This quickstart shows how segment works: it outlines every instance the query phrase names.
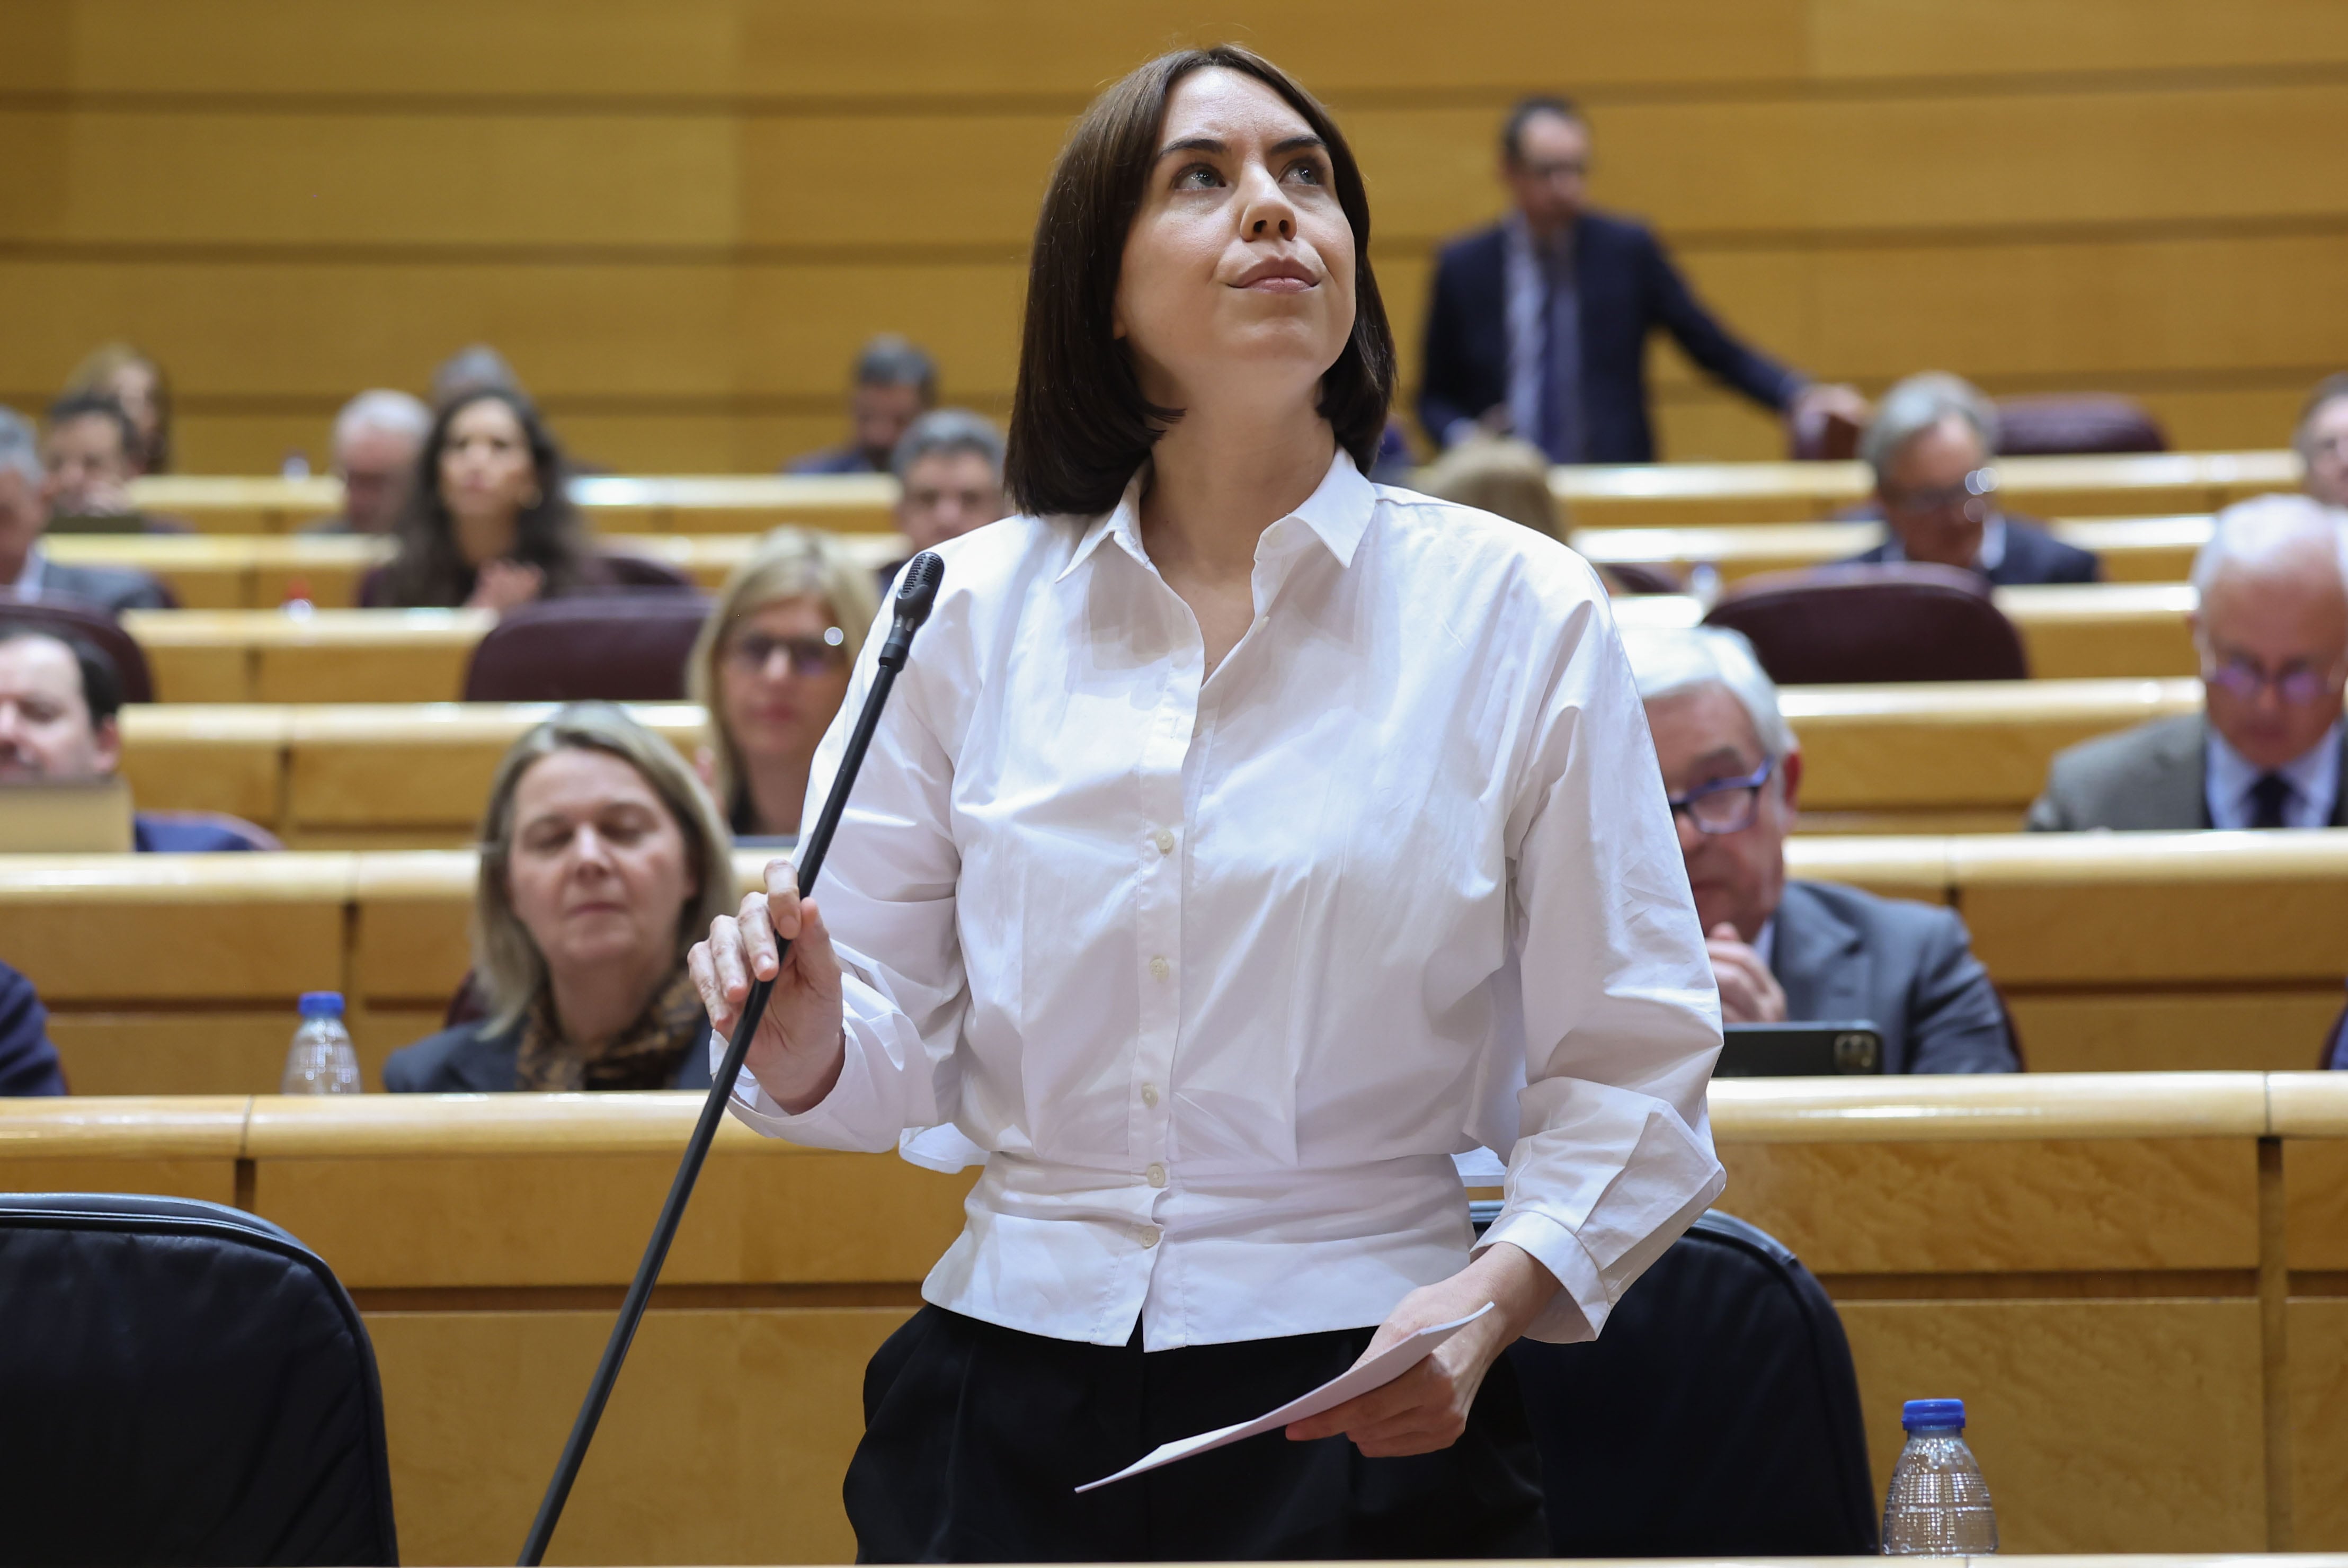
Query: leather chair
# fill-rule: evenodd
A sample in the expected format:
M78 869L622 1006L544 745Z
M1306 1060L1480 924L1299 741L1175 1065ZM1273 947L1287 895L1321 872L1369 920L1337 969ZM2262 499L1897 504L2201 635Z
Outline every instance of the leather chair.
M349 1296L323 1262L277 1226L233 1208L190 1200L106 1194L0 1195L0 1464L7 1502L0 1530L0 1564L396 1564L397 1558L381 1394L369 1336Z
M475 649L467 673L462 699L469 702L520 702L599 699L616 701L675 701L685 696L687 658L708 611L708 601L696 593L587 594L521 605L507 613Z
M1830 567L1805 573L1767 573L1745 580L1713 606L1704 622L1742 632L1749 638L1765 670L1781 685L2009 680L2027 678L2027 661L2019 634L1995 604L1987 583L1973 573L1936 565L1909 564Z
M1553 1553L1560 1558L1872 1555L1878 1549L1878 1517L1855 1368L1837 1312L1822 1288L1786 1247L1753 1225L1718 1212L1704 1214L1621 1299L1596 1341L1565 1346L1522 1340L1509 1350L1542 1464Z
M124 702L148 703L154 700L151 672L142 649L117 620L99 607L66 595L21 596L7 591L0 591L0 624L26 626L82 640L108 656L115 667Z
M1998 445L2000 456L2140 453L2167 451L2169 445L2164 430L2149 410L2135 398L2118 395L2086 393L2011 397L1996 399L2000 432Z
M639 555L598 552L588 564L588 579L578 591L579 594L674 591L698 593L698 587L687 574L665 563ZM369 568L361 577L354 596L356 607L373 609L397 607L390 603L390 565L386 563Z

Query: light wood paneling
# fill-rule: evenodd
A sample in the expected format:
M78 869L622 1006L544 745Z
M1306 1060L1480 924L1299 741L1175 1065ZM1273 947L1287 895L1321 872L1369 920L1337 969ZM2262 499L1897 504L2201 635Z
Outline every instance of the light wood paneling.
M2298 1551L2348 1551L2348 1490L2340 1485L2340 1456L2348 1452L2348 1299L2294 1298L2289 1303L2287 1329L2291 1375L2293 1544Z
M164 1095L215 1095L241 1088L247 1093L276 1093L290 1043L300 1020L291 1006L270 1011L229 1011L183 1015L75 1011L51 1013L48 1034L60 1055L71 1093L79 1096Z
M2308 1138L2287 1141L2284 1150L2288 1262L2293 1271L2348 1272L2348 1149L2327 1139Z
M2312 1068L2322 1042L2346 999L2337 985L2294 990L2133 995L2123 992L2008 995L2008 1003L2023 1041L2027 1067L2034 1072L2122 1072L2204 1070L2293 1071Z

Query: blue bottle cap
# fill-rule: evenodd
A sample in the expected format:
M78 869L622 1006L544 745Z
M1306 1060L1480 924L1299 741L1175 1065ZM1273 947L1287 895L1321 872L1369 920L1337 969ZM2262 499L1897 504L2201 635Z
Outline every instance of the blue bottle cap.
M301 994L298 1004L299 1015L305 1019L325 1017L340 1018L345 1013L343 994L330 991L314 991Z
M1902 1425L1907 1431L1955 1429L1962 1430L1966 1426L1966 1414L1963 1400L1957 1398L1930 1398L1906 1401L1903 1406Z

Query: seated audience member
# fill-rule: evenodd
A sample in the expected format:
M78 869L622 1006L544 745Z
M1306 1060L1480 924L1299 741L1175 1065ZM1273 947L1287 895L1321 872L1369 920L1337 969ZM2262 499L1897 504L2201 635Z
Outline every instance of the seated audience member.
M736 834L747 838L787 838L799 831L812 757L846 693L852 664L879 612L872 577L835 537L827 532L786 527L771 532L724 584L693 652L688 668L691 697L707 709L709 731L698 760L701 775Z
M1927 372L1903 380L1885 395L1860 440L1859 456L1871 469L1875 483L1872 509L1888 525L1885 542L1851 559L1850 564L1920 562L1975 571L1993 584L2085 583L2099 580L2101 568L2095 555L2054 539L2041 524L2003 513L1996 504L1993 469L1998 423L1993 404L1980 391L1954 376Z
M140 475L167 473L171 468L171 422L169 382L159 364L129 344L116 342L92 352L74 370L62 391L67 396L90 395L109 398L123 409L135 428L134 472Z
M46 1013L28 978L4 963L0 963L0 1097L62 1096L67 1092L58 1055L46 1033Z
M117 772L120 755L118 715L121 705L119 675L106 654L78 640L0 620L0 781L71 781L109 778ZM186 852L244 851L273 845L259 828L227 818L138 813L133 817L133 847L139 851Z
M799 458L788 464L786 471L796 474L839 474L890 471L893 451L915 419L936 404L937 372L929 355L900 335L885 335L872 339L860 353L854 367L850 398L850 440Z
M126 609L169 608L173 601L160 583L148 574L130 569L75 565L50 561L39 545L49 517L45 501L46 478L31 422L12 410L0 407L0 588L26 597L61 596L81 600L118 615Z
M158 526L132 505L129 486L137 472L137 428L119 405L102 394L81 394L65 397L49 407L43 454L48 475L46 499L51 528L112 532L184 531L178 524Z
M2348 826L2348 790L2343 790L2343 694L2348 680L2348 564L2338 515L2306 497L2271 494L2222 511L2191 570L2199 604L2191 620L2205 694L2205 713L2158 720L2081 743L2057 755L2026 824L2035 830L2170 830Z
M482 392L498 391L526 397L526 391L510 365L497 350L484 344L474 344L458 350L435 368L428 385L430 408L442 411L457 401Z
M895 521L917 553L1003 517L1008 510L1004 492L1004 444L1000 432L985 417L963 408L932 410L915 418L897 445L890 465L901 484Z
M1498 515L1523 524L1548 538L1562 541L1565 537L1561 511L1549 485L1550 466L1542 451L1529 443L1510 438L1478 433L1455 444L1433 463L1417 471L1406 488Z
M2303 487L2308 495L2329 508L2348 509L2348 373L2327 377L2313 390L2303 407L2292 441L2305 466Z
M1560 463L1643 463L1656 459L1645 372L1647 337L1661 328L1706 373L1747 397L1781 412L1804 407L1863 419L1865 401L1850 387L1817 385L1736 340L1699 302L1653 232L1636 220L1590 211L1585 200L1591 133L1579 108L1563 98L1536 96L1515 106L1501 130L1500 172L1514 208L1501 222L1447 245L1438 259L1425 336L1419 416L1426 435L1446 449L1477 430L1517 435Z
M397 547L393 561L362 583L361 603L370 607L461 606L503 610L536 599L612 586L611 574L589 547L567 487L568 469L554 440L526 397L510 391L475 391L440 408L427 436L396 529Z
M1717 628L1667 630L1633 627L1623 635L1653 733L1700 920L1704 927L1726 1023L1871 1021L1882 1036L1887 1073L2013 1072L2020 1067L1999 999L1957 913L1945 908L1883 898L1838 884L1787 880L1783 847L1794 823L1803 759L1771 684L1741 634Z
M736 902L726 834L707 798L672 747L611 705L571 704L517 740L497 771L483 823L473 927L474 984L489 1008L486 1020L448 1028L393 1053L383 1068L386 1088L398 1093L705 1088L710 1080L709 1027L685 965L688 947Z
M332 470L344 485L344 506L339 515L304 526L304 533L386 535L393 532L412 485L421 449L433 423L427 406L407 393L384 388L362 392L345 406L335 419L332 436Z

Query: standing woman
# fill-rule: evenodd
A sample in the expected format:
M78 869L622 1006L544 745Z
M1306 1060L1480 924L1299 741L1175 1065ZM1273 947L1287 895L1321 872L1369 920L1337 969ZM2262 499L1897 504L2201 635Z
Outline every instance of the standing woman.
M1722 1187L1704 1096L1719 1038L1717 1000L1638 698L1596 578L1568 551L1511 522L1365 481L1393 390L1393 345L1366 257L1369 221L1359 170L1326 111L1267 61L1224 47L1162 56L1108 89L1079 122L1056 169L1037 227L1008 463L1019 516L944 544L944 587L872 748L817 898L802 903L784 864L690 959L717 1031L735 1026L752 976L777 974L776 934L796 939L732 1109L762 1131L823 1147L888 1150L905 1130L947 1123L987 1155L961 1235L924 1283L925 1306L877 1353L845 1497L864 1560L1544 1555L1537 1462L1503 1349L1519 1336L1578 1340ZM1496 1306L1404 1377L1291 1429L1078 1497L1071 1492L1168 1439L1262 1414L1402 1335ZM1450 1156L1484 1142L1509 1155L1504 1212L1477 1242ZM825 789L873 668L865 654L809 786Z
M480 388L465 393L439 408L423 448L407 501L396 525L396 549L393 560L363 581L359 598L366 608L470 607L503 610L541 598L612 584L609 573L589 548L567 489L567 466L553 438L525 396L507 388Z

